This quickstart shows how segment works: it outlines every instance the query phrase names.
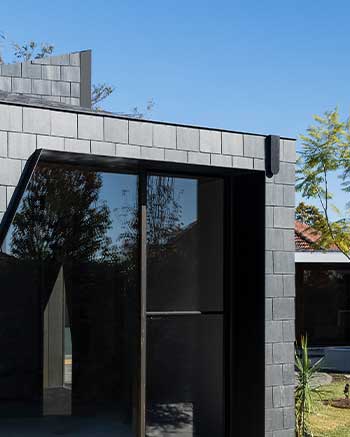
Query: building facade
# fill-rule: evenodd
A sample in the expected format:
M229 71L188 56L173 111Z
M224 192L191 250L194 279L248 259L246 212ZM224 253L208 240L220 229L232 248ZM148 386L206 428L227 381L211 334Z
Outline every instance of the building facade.
M8 431L23 424L22 435L37 435L41 426L60 427L49 418L64 415L67 435L88 435L99 427L101 435L194 436L241 436L294 437L294 302L295 298L294 225L295 140L275 137L273 153L270 136L134 119L91 110L89 51L22 64L2 65L0 79L0 204L3 269L1 292L12 297L2 312L3 320L17 320L0 340L11 352L14 364L4 363L5 372L0 377L0 403L12 421L0 421L0 427ZM39 419L30 429L26 417ZM277 158L279 169L271 171L271 162ZM26 390L14 389L17 379ZM17 302L27 302L17 312ZM76 220L83 208L87 215Z

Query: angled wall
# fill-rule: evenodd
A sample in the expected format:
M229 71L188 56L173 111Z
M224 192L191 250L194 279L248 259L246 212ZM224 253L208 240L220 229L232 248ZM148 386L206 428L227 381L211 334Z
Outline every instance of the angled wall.
M16 94L20 94L45 100L63 103L91 108L91 51L87 50L58 56L52 56L21 63L5 64L0 64L0 91Z

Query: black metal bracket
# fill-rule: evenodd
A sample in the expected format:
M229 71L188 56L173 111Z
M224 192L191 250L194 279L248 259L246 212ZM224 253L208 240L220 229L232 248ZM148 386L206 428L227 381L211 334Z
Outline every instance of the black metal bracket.
M266 174L270 179L274 175L278 174L280 167L280 137L276 135L268 135L265 140L265 162Z

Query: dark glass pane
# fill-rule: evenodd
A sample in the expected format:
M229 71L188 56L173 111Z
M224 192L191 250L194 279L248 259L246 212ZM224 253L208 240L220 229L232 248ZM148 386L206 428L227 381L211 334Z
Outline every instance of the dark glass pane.
M148 250L147 255L148 265L147 310L152 311L190 310L211 311L222 311L223 290L223 180L211 178L190 179L159 176L148 177L147 190L147 236Z
M350 270L347 266L323 265L309 266L305 269L304 266L297 266L297 287L298 291L296 301L296 323L297 337L307 334L310 345L317 346L325 346L348 345L350 338Z
M6 251L0 254L1 307L0 312L0 347L3 352L0 358L0 434L15 436L46 436L50 435L89 436L117 436L134 437L137 420L138 386L136 365L139 341L139 325L137 199L137 176L130 175L99 173L87 170L40 165L36 169L19 206L6 240Z
M206 315L192 316L186 316L149 317L147 325L147 437L153 437L157 436L168 437L182 436L187 437L220 437L224 435L223 401L224 397L223 388L223 316L219 315Z

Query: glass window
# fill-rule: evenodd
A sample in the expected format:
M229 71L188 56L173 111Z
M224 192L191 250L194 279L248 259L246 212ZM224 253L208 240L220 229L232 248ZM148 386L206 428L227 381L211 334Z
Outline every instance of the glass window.
M146 437L172 437L179 436L222 437L224 433L224 394L223 373L224 365L223 336L223 180L212 178L185 179L168 176L150 176L147 183L147 330Z
M297 266L297 291L296 306L297 310L296 319L297 336L308 335L310 345L317 346L348 345L350 338L350 270L345 266L337 265L315 264L311 265Z
M21 201L6 239L6 249L0 256L1 307L0 312L0 347L3 352L0 358L0 435L27 436L69 435L93 436L97 435L134 437L136 433L138 394L137 362L139 342L138 232L137 175L103 173L86 170L40 164L35 171Z
M179 311L183 310L212 311L221 311L223 303L223 179L205 178L191 179L162 176L150 176L147 182L147 241L148 245L147 258L148 263L147 306L147 311Z

